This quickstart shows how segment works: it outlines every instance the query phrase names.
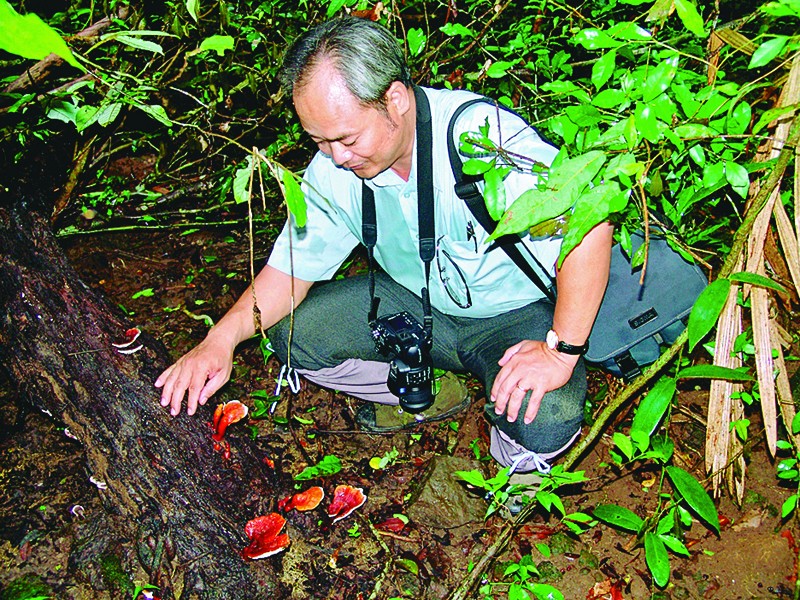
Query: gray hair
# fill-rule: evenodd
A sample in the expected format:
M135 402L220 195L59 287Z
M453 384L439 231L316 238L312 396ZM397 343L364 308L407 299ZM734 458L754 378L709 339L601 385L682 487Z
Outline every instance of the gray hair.
M363 104L385 109L386 103L385 95L393 81L399 81L408 87L412 85L410 72L397 41L391 32L380 24L361 18L348 16L322 22L304 34L293 44L284 57L283 64L278 74L284 91L290 95L308 83L308 78L322 61L330 60L333 66L342 77L348 90Z

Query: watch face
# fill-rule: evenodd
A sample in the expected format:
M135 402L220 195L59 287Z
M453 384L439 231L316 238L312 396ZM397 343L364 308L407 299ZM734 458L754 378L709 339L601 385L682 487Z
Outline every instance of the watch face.
M553 330L549 330L546 336L546 343L549 348L555 350L559 342L558 334Z

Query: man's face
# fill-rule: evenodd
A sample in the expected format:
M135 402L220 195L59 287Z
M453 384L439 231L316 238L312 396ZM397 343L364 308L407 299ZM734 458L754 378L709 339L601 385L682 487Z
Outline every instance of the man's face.
M329 63L321 63L311 75L308 83L294 93L294 105L302 126L323 153L331 157L336 164L352 171L361 179L369 179L391 167L404 162L406 155L410 166L410 154L413 147L413 132L409 146L408 128L392 101L387 102L387 108L385 112L372 107L366 107L348 90L342 78Z

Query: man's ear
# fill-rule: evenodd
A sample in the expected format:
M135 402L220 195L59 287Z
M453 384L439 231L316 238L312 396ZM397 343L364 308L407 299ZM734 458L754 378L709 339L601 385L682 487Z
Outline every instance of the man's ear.
M411 109L411 104L410 95L414 92L399 81L394 81L390 86L386 93L386 97L387 107L392 107L398 116L403 116Z

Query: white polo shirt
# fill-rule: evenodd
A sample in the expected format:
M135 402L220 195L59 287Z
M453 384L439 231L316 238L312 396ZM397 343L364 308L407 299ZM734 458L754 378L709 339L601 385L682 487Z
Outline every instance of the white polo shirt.
M447 314L479 318L495 316L523 306L542 298L543 294L501 249L485 244L487 234L475 219L464 201L455 194L453 176L447 151L446 136L450 117L460 105L478 96L470 92L423 88L429 100L432 119L434 209L437 255L432 262L429 289L432 306ZM283 272L290 273L289 240L291 235L294 276L307 281L329 280L358 243L362 243L362 180L348 170L337 166L329 156L318 151L305 172L303 188L308 206L306 227L298 228L292 219L286 225L276 241L268 263ZM419 257L417 199L417 149L415 140L412 169L407 183L390 168L367 182L375 194L377 233L375 259L394 280L419 296L425 282L423 262ZM478 103L465 110L458 118L454 132L456 149L462 132L476 132L488 117L491 137L497 142L500 133L503 149L548 165L558 153L519 118L488 103ZM553 274L562 239L552 238L530 241L525 234L525 244L541 263ZM505 180L507 205L536 183L534 174L512 171ZM472 305L464 309L466 293L467 287Z

